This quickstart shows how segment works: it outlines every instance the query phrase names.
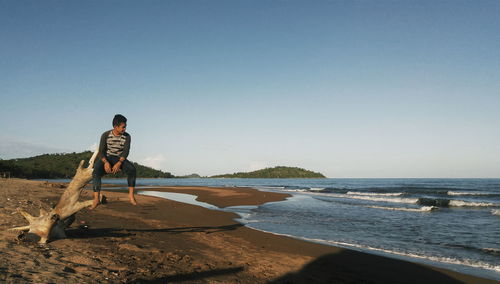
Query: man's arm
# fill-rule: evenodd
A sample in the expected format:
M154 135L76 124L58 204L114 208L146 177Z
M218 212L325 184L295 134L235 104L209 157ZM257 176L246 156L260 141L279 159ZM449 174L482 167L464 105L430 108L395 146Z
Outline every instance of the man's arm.
M102 160L103 163L107 163L106 157L105 156L107 149L107 141L108 132L104 132L101 136L99 147L99 149L97 157Z
M97 158L101 159L104 165L104 169L106 173L111 173L112 171L111 167L109 163L106 158L107 146L107 137L109 133L109 131L105 131L101 136Z

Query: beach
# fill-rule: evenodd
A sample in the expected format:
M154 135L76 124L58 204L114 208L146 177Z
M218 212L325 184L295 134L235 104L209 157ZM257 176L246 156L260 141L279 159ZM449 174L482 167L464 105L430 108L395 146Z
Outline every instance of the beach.
M137 195L139 206L133 206L127 202L127 193L115 191L103 191L108 203L91 210L85 209L77 213L75 222L67 231L68 238L53 241L42 246L27 239L19 239L17 234L6 229L26 225L24 218L15 211L21 208L37 216L40 206L55 205L64 189L64 184L16 179L0 179L0 281L11 283L35 282L40 283L169 283L404 283L497 283L496 281L463 274L454 271L296 239L251 229L236 221L239 216L235 214L156 197ZM222 208L230 206L255 205L285 200L290 195L283 193L265 192L250 188L186 186L149 188L148 191L157 191L183 193L199 196L197 200ZM89 189L84 191L81 199L90 199L93 192Z

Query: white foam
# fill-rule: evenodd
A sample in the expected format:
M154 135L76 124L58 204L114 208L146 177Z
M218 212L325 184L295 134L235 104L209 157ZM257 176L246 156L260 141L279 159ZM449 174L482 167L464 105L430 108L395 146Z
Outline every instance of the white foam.
M365 200L381 202L400 203L411 204L415 204L419 201L418 200L417 198L388 198L372 196L353 195L341 194L328 194L328 196L331 196L341 198L347 198L352 199Z
M255 188L262 189L285 189L285 187L283 186L255 186Z
M394 207L374 206L365 206L365 207L378 209L389 210L399 211L416 212L430 212L438 209L438 207L434 206L425 206L418 208L410 208Z
M313 187L308 190L313 191L320 191L326 189L324 188L317 188Z
M449 206L460 207L486 207L499 206L499 204L490 203L482 202L470 202L459 200L450 200L449 205Z
M352 192L350 191L346 193L350 195L355 195L372 196L400 196L404 194L402 193L383 193L365 192Z
M260 220L247 220L243 218L241 218L241 222L243 222L245 224L254 223L258 223L262 221Z
M500 209L492 209L491 211L492 215L500 215Z
M482 196L489 195L492 193L478 192L464 192L448 191L447 194L453 196L471 196L469 195Z
M483 248L482 250L489 253L499 254L500 252L500 248Z
M282 191L289 192L307 192L307 190L305 189L285 189Z

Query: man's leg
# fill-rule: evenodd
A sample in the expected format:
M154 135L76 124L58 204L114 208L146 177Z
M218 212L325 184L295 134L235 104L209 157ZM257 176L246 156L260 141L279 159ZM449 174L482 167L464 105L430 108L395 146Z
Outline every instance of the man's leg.
M129 192L129 199L132 205L137 205L137 202L134 195L134 191L136 182L136 170L134 166L130 161L126 160L124 160L122 164L122 168L123 170L127 175L127 180Z
M93 204L91 208L92 209L96 208L99 204L100 197L101 183L101 179L104 174L104 165L103 163L100 159L95 162L94 167L93 174L93 193L94 195Z

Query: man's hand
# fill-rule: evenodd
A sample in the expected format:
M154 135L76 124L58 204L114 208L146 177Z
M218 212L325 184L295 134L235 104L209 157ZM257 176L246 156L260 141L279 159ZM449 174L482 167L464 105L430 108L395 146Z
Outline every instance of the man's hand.
M112 169L112 173L115 174L120 171L120 169L122 162L120 161L118 162L114 165Z
M110 173L112 173L112 169L110 163L106 161L104 164L104 166L105 172L109 174Z

